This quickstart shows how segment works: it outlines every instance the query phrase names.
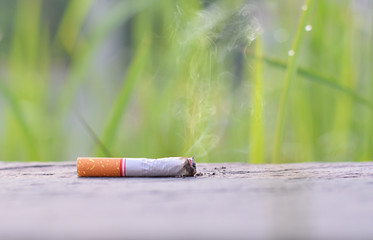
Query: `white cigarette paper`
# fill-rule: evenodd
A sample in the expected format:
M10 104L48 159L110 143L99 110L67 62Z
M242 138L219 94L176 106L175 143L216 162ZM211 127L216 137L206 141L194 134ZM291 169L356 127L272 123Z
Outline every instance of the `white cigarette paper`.
M193 158L170 157L170 158L151 159L143 158L126 158L126 176L140 177L168 176L193 176L196 172L196 168L195 163Z

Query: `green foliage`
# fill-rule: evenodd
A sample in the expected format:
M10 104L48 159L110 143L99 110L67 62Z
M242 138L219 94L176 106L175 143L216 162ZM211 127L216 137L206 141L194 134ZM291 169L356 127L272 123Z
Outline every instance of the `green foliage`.
M373 159L373 85L372 81L373 49L373 18L366 9L373 6L370 2L325 0L248 2L243 0L189 1L153 0L105 1L77 0L66 1L18 0L20 1L0 1L0 160L19 161L56 161L73 160L78 156L94 156L161 157L183 155L196 157L198 162L217 162L238 161L251 163L317 161L364 161Z
M295 77L296 70L299 56L300 56L300 51L305 33L305 29L313 4L314 0L306 0L302 8L302 12L301 17L299 21L296 33L291 48L288 52L289 58L289 62L286 69L284 84L280 100L278 118L276 125L276 129L274 141L273 158L273 162L277 163L280 156L280 151L282 144L283 137L286 108L288 104L289 95L292 86L292 82ZM302 95L301 93L298 97L297 102L303 102ZM299 117L303 118L304 116L302 113Z

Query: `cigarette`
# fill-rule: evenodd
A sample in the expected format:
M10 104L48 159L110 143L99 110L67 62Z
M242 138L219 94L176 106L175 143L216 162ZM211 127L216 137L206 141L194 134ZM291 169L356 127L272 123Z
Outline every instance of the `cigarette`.
M79 157L77 160L77 175L80 177L161 177L184 176L194 176L196 172L196 165L194 159L195 158L174 157L154 159L140 158L99 158Z

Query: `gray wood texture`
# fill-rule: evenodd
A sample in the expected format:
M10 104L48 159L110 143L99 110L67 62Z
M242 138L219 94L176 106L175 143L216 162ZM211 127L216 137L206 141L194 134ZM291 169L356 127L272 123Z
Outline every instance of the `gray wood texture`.
M0 239L373 239L373 163L307 163L272 165L252 165L240 163L210 164L197 164L197 176L185 178L77 178L75 162L57 163L10 163L0 162Z

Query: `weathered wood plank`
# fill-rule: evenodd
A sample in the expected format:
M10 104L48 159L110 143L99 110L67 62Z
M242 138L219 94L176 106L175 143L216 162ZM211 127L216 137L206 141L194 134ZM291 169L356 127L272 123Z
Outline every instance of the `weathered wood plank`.
M189 178L77 178L75 163L10 163L0 162L0 239L67 239L110 239L114 238L147 239L318 239L373 239L373 233L373 163L309 163L270 165L252 165L240 163L212 164L197 164L198 176Z

